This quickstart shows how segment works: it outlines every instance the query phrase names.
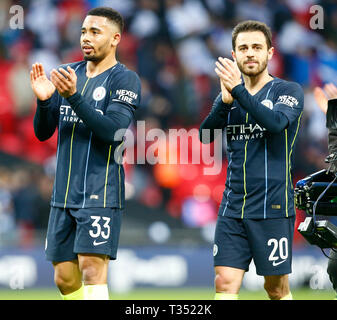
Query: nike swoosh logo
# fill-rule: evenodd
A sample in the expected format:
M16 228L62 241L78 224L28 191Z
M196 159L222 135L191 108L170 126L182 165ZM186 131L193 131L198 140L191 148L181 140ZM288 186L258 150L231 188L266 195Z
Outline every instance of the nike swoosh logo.
M231 107L231 110L238 108L236 107Z
M273 266L277 266L281 264L287 260L283 260L279 262L277 262L273 261Z
M96 239L93 243L94 246L97 246L105 243L108 241L96 242Z

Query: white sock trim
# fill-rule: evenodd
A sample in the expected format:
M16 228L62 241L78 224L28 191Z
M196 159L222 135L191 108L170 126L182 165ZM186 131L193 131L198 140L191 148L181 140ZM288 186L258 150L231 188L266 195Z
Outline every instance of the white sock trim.
M109 293L107 284L100 284L96 285L84 285L84 300L109 300Z

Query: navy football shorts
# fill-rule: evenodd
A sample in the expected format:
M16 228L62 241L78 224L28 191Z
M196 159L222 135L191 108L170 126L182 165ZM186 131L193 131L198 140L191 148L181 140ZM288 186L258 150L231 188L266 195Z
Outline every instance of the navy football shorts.
M86 253L101 254L108 255L112 261L116 258L118 245L121 225L122 214L123 210L115 208L95 208L73 209L51 207L46 238L45 251L47 260L55 262L68 261L77 259L77 254Z
M216 227L213 252L214 260L214 266L226 266L240 269L248 271L252 258L256 267L257 274L261 276L291 274L292 250L295 216L287 218L263 219L240 219L222 216L218 218Z

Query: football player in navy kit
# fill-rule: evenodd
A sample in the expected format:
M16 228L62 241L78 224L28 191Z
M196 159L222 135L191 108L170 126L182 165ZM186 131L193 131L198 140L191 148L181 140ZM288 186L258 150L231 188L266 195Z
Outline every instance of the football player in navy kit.
M89 11L82 25L80 43L84 57L83 61L68 64L52 70L49 81L41 64L37 63L32 66L31 75L31 86L37 98L37 107L34 119L34 128L37 138L42 141L50 138L58 127L57 164L46 241L46 258L52 262L55 272L54 279L63 299L109 299L107 277L109 260L116 258L122 214L124 206L124 170L118 155L118 150L122 144L119 131L125 131L133 120L140 101L140 80L136 73L128 69L116 60L116 49L120 41L124 24L122 16L112 8L100 7Z
M210 113L200 126L200 138L203 143L208 143L214 140L214 129L226 130L228 162L226 185L219 210L214 243L215 291L215 299L237 299L244 275L253 259L256 267L257 274L264 276L265 280L264 287L270 299L293 299L289 287L288 275L291 271L292 249L295 215L293 188L291 171L295 145L303 108L303 91L299 84L276 78L268 73L268 62L273 57L272 36L269 27L259 21L244 21L234 28L232 34L233 60L220 57L216 63L215 71L220 80L221 92L215 100ZM205 129L211 130L212 134L202 134Z

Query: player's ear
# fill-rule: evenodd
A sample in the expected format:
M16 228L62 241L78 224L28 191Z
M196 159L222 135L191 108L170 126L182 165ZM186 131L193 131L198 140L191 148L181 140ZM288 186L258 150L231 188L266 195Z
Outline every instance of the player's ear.
M112 47L116 47L119 43L121 39L121 34L117 32L115 32L115 34L114 32L112 36L111 45Z
M268 49L268 60L271 60L273 56L274 52L274 47L272 47Z
M236 62L236 56L235 51L232 50L231 53L234 61Z

